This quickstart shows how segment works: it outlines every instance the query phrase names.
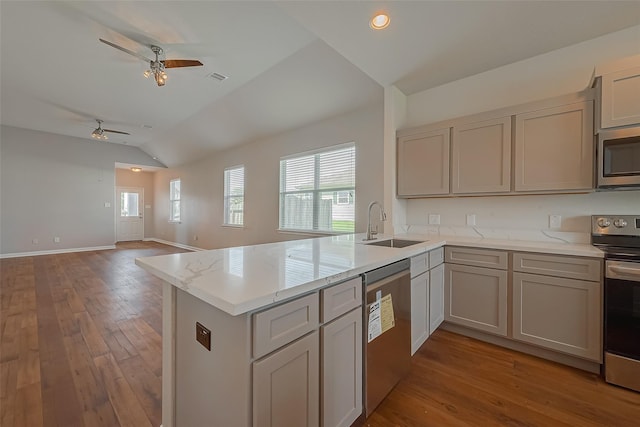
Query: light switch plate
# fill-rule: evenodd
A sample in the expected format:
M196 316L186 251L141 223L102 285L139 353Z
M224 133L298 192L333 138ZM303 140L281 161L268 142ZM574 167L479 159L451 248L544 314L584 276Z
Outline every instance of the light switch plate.
M550 215L549 216L549 227L552 228L557 229L561 228L562 222L562 215L552 214Z
M428 224L431 225L440 225L440 215L438 214L429 214L428 217Z
M105 202L104 205L105 208L110 208L111 206L110 202Z

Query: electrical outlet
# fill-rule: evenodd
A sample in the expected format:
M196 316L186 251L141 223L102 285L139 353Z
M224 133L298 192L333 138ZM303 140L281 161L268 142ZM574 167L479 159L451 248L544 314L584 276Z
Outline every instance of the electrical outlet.
M60 243L60 237L54 237L53 240L54 243Z
M475 226L476 224L476 214L467 214L466 217L466 222L467 226Z
M196 341L200 343L203 347L209 351L211 351L211 331L207 328L198 322L196 322Z
M38 244L39 242L40 241L36 238L35 238L33 239L32 240L32 244Z
M549 217L549 228L553 228L557 229L561 228L562 222L562 216L560 215L554 214L550 214Z
M438 214L429 214L428 217L428 224L431 225L440 225L440 215Z
M197 241L198 239L198 235L194 235L193 238L194 241Z

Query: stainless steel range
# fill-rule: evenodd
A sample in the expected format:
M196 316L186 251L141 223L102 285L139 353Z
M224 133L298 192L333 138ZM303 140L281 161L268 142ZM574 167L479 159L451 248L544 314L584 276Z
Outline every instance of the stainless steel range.
M640 391L640 216L621 215L623 216L599 215L592 217L592 244L603 250L605 254L604 307L604 327L605 377L607 382Z

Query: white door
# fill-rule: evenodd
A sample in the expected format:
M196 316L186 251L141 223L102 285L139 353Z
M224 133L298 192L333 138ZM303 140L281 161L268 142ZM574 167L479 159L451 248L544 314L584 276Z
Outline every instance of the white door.
M143 188L124 188L118 187L116 197L116 241L125 241L142 240L144 235L143 216Z

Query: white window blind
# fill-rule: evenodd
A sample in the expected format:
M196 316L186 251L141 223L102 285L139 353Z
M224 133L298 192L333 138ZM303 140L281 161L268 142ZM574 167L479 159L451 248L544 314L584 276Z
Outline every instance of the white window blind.
M244 202L244 166L238 166L236 167L224 169L224 224L227 225L243 226Z
M303 154L293 157L282 158L280 164L280 230L313 231L335 233L355 232L355 145L351 143L319 152Z
M180 189L181 187L181 183L180 179L175 179L170 181L170 192L169 196L170 202L170 210L169 221L174 222L179 222L181 219L181 210L180 205L181 193Z

